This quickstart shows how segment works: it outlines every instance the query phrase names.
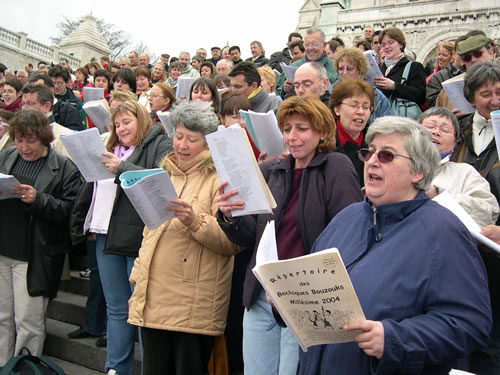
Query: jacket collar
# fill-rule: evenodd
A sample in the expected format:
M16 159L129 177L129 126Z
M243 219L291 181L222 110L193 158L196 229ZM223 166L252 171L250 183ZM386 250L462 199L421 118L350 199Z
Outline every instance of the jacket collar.
M151 128L146 135L143 141L138 145L137 146L133 152L127 160L127 162L132 163L130 164L135 164L141 156L144 148L158 136L160 135L161 131L161 129L159 125L157 125L153 124Z
M415 199L383 205L376 207L377 219L381 224L387 224L401 221L407 217L424 204L431 199L421 189L418 193ZM365 210L373 214L374 211L371 203L368 198L365 198L364 204Z
M281 161L277 162L269 167L269 169L280 170L284 170L293 169L294 163L294 158L290 153L286 158ZM328 156L329 152L322 152L316 154L306 168L311 168L316 167L320 165L325 162Z

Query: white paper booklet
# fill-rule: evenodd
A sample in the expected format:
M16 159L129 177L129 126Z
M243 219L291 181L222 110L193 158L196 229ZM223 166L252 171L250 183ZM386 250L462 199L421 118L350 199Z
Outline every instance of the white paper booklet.
M174 131L174 127L170 121L169 118L169 112L165 112L157 111L156 114L160 120L160 121L166 132L169 137L173 136Z
M500 161L500 110L496 110L491 112L491 118L494 131L495 138L498 156L498 157Z
M83 90L84 94L84 103L86 103L90 101L95 101L104 99L104 88L86 87L85 86Z
M15 198L19 198L19 196L20 195L11 193L11 190L15 189L16 185L18 185L21 183L13 176L0 173L0 200L5 199Z
M486 246L499 253L500 253L500 246L488 238L481 234L481 228L472 218L460 205L451 195L449 192L445 191L436 196L433 200L440 204L448 209L458 217L469 231L474 239Z
M194 78L186 77L179 77L176 88L176 99L180 99L184 98L188 99L189 97L190 90L191 86L194 81Z
M278 126L276 116L272 110L271 110L266 113L258 113L250 110L248 113L252 124L252 128L258 141L257 143L260 151L262 152L266 152L269 157L277 158L281 154L288 150L284 147L283 136Z
M86 102L83 106L85 112L96 126L100 133L104 133L108 131L110 126L111 119L109 106L106 100L102 99L102 100Z
M256 266L252 270L255 275L273 302L280 315L291 330L304 351L314 345L338 343L353 341L359 331L353 331L347 332L343 330L345 324L352 321L365 320L364 314L341 257L337 249L329 249L296 258L278 261L277 257L274 223L270 221L267 225L257 250ZM264 264L258 261L264 259Z
M232 200L242 200L246 203L244 209L231 211L233 216L240 216L254 214L271 213L276 204L258 166L256 161L245 131L240 126L234 126L219 130L206 136L207 143L209 147L220 181L229 181L225 191L236 189L239 193L232 198Z
M298 68L298 66L294 66L288 65L282 62L281 61L280 65L287 80L294 82L294 79L295 73Z
M100 154L107 151L97 128L92 128L82 131L73 133L73 134L64 135L60 138L70 155L72 160L76 165L87 182L97 181L116 177L115 175L108 171L101 161L104 157Z
M467 114L469 113L473 113L475 110L471 103L468 102L464 95L464 79L466 72L460 75L452 78L441 83L453 107L454 108L458 108L462 112Z
M379 77L384 76L381 71L375 59L371 50L369 50L364 52L364 54L368 62L369 68L369 70L366 76L373 84L373 78L375 77Z
M174 187L167 172L160 168L154 169L130 171L122 173L119 178L121 182L121 186L137 212L148 229L156 229L164 222L175 217L175 212L166 210L167 206L175 205L170 201L178 197Z

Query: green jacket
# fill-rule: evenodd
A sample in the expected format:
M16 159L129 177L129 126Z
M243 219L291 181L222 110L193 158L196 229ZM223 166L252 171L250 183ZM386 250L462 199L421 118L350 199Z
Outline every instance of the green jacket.
M335 82L339 77L338 73L335 70L332 62L324 51L323 55L317 62L322 64L326 69L327 73L330 83ZM284 84L285 79L285 75L281 74L277 79L276 88L276 94L283 97L282 92ZM310 62L305 55L304 58L296 61L289 65L294 66L300 66L305 63ZM286 95L289 96L291 95Z

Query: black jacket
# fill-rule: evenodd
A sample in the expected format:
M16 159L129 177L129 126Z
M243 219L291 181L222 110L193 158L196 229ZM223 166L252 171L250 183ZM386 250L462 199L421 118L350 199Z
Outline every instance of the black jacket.
M253 60L253 62L256 67L260 67L269 64L269 59L267 59L263 54L259 56L258 57L254 62ZM252 57L249 58L244 61L252 62Z
M335 152L318 153L305 169L301 179L297 212L297 223L306 253L310 253L315 240L336 214L351 203L357 202L363 199L356 174L352 164L345 155ZM230 240L239 245L253 250L253 256L247 269L244 285L243 303L248 309L255 302L262 288L250 269L256 265L256 253L257 247L266 225L269 220L275 220L275 228L278 229L286 209L292 188L294 158L290 155L282 161L271 161L261 164L261 169L278 207L273 210L273 215L259 215L236 217L229 223L225 221L220 211L218 213L219 224Z
M280 63L282 62L288 65L290 64L291 58L288 46L281 51L276 52L274 53L270 56L269 65L272 69L275 69L282 73L282 67L281 69Z
M49 148L47 159L39 173L34 186L37 192L34 202L26 205L26 210L30 214L27 232L29 247L29 253L27 279L28 293L32 296L43 296L51 298L56 296L63 267L65 255L70 249L69 217L81 183L79 171L72 161ZM0 173L10 174L19 155L16 148L12 147L0 153ZM5 215L9 213L1 211L2 202L0 200L0 212Z
M153 125L141 144L139 144L127 160L121 162L115 181L118 186L109 224L104 250L104 254L108 254L137 257L142 240L144 224L126 195L120 186L119 177L124 171L157 168L165 156L172 151L172 141L167 135L163 134L163 129L157 125ZM71 230L72 240L75 244L83 239L83 225L91 202L94 183L86 183L81 189L71 217Z
M60 125L73 130L79 131L85 129L84 125L76 108L72 105L70 103L64 102L58 100L54 105L52 109L55 121Z
M399 60L386 77L394 81L395 83L395 90L392 91L388 90L380 90L389 98L392 96L399 98L406 99L415 102L419 105L423 105L425 102L426 86L426 74L423 67L419 62L413 61L408 75L408 79L405 85L400 84L404 69L409 60L405 56ZM387 68L384 62L380 67L381 71L384 75Z
M433 107L439 94L443 88L441 83L458 75L464 73L456 68L454 64L450 64L443 69L435 73L429 81L426 87L426 102L429 107Z

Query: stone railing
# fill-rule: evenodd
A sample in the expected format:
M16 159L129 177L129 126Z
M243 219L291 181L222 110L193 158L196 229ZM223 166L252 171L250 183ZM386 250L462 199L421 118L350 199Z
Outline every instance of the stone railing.
M60 48L56 45L50 46L40 43L27 37L27 34L23 32L16 33L2 27L0 27L0 43L3 43L14 46L21 53L32 56L38 60L42 60L49 63L51 62L58 63L61 58L65 58L69 60L69 65L73 68L80 66L80 60L70 55L60 52Z

